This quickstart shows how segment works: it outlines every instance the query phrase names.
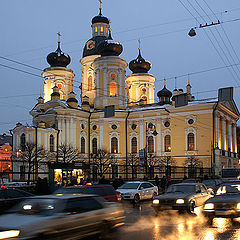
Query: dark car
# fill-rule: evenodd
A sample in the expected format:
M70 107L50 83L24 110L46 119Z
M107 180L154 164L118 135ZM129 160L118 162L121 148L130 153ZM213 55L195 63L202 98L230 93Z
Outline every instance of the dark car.
M165 194L160 195L154 198L152 204L152 206L156 212L157 213L163 210L177 210L180 212L187 210L188 213L193 214L194 214L194 208L197 207L202 206L206 200L208 200L211 196L205 185L204 185L200 183L182 183L178 184L174 184L169 186Z
M219 217L224 218L230 218L234 219L235 218L240 217L240 183L238 182L228 182L230 183L225 183L223 184L217 189L216 194L213 198L211 198L205 202L203 210L204 215L208 218L209 223L212 223L212 220Z
M55 191L54 194L73 194L77 193L90 194L94 194L102 197L108 202L117 202L121 201L121 197L120 193L115 190L111 185L105 185L101 184L97 185L87 185L76 187L78 186L72 187L61 188Z
M210 190L214 192L217 190L221 183L222 182L218 179L206 179L208 180L203 180L202 183L206 186L208 190Z
M124 212L120 203L110 203L104 202L102 198L94 195L75 194L77 195L61 195L63 196L50 195L31 197L20 203L13 208L6 214L0 216L0 239L59 239L80 239L85 238L91 235L99 235L106 236L114 228L121 227L124 223Z
M22 190L15 189L1 188L0 191L0 214L7 210L16 204L28 197L33 196L33 194L26 192Z

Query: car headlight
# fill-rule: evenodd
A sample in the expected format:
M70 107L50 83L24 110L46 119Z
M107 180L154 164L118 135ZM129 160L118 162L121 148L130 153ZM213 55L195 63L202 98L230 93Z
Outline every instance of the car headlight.
M240 210L240 203L238 203L236 208L239 210Z
M19 236L20 232L19 230L9 230L7 231L1 231L0 234L0 239L4 239L11 238Z
M159 199L154 199L152 203L155 204L159 204Z
M184 204L185 200L184 202L184 199L177 199L176 202L176 204Z
M204 209L210 210L214 209L214 204L212 203L208 203L204 205Z

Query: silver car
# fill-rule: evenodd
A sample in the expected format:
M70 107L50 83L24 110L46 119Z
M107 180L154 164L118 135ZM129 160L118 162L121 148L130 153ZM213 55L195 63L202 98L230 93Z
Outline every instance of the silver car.
M152 204L152 206L156 212L157 213L163 210L177 210L180 212L187 210L186 211L191 214L194 214L194 208L197 207L202 206L206 200L207 200L211 197L210 193L204 185L200 183L179 183L181 184L176 184L170 185L165 193L154 198Z
M60 195L58 196L50 195L30 198L22 202L13 209L11 213L0 216L0 239L34 239L38 238L65 239L80 239L92 235L105 235L112 229L124 224L124 211L119 203L104 203L101 198L90 195Z

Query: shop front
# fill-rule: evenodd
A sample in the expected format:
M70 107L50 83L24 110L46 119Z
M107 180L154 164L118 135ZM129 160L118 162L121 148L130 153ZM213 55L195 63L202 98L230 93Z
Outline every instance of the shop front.
M53 189L57 187L63 186L63 187L67 186L80 185L82 181L86 179L89 175L89 165L83 162L75 162L71 163L53 163L49 164L49 183L50 189Z

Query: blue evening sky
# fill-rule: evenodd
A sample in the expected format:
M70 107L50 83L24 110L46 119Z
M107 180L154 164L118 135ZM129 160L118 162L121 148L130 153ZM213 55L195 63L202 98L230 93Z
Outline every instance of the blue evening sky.
M103 0L103 15L110 18L113 38L123 44L124 52L120 55L128 62L137 57L138 39L141 39L142 56L153 64L150 72L156 77L155 92L155 101L157 101L156 93L163 87L163 78L167 78L167 89L174 90L174 77L177 76L177 88L185 88L187 81L187 74L199 72L214 68L224 67L218 70L195 74L190 74L190 81L194 95L197 99L217 97L217 88L234 86L234 98L239 108L240 100L240 66L225 67L231 65L239 63L240 13L240 0L169 0L165 1L155 0ZM56 50L57 44L57 32L60 31L62 35L61 46L62 50L70 55L72 60L69 66L75 74L74 90L79 100L80 91L78 87L81 81L81 68L80 61L85 42L91 37L91 18L98 14L99 2L95 0L6 0L1 2L0 17L0 29L1 33L0 44L0 67L1 77L0 100L0 134L7 132L15 126L17 122L31 125L32 120L29 112L36 103L40 93L43 89L43 80L39 77L14 70L6 67L19 69L40 76L42 71L33 69L3 59L3 57L29 65L39 69L47 68L46 56L51 52ZM217 22L218 19L224 24L197 30L197 35L191 39L188 35L188 31L193 27L212 22ZM129 68L126 74L130 74Z

